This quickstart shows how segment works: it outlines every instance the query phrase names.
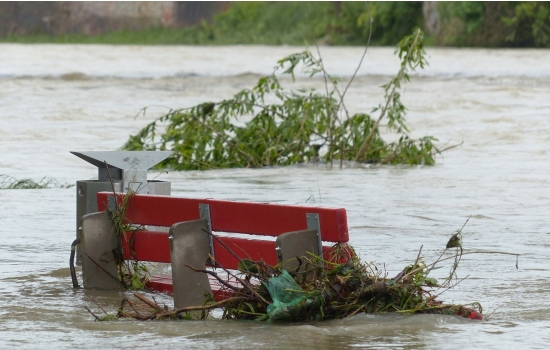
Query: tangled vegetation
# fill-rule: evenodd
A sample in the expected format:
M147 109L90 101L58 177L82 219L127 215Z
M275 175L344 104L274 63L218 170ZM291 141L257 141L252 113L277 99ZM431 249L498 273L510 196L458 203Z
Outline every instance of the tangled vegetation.
M447 289L453 287L460 282L454 277L458 262L463 254L460 229L450 238L446 248L434 263L426 264L421 257L421 250L413 264L406 267L395 277L388 278L387 273L377 268L374 263L363 263L355 254L352 248L343 243L332 248L332 255L325 260L317 256L297 257L299 264L297 268L287 271L284 262L276 266L270 266L261 261L241 260L240 269L236 274L221 267L221 273L225 272L232 277L233 282L225 282L219 272L208 271L222 283L224 292L233 295L227 299L215 302L210 295L205 296L204 304L172 310L140 294L134 294L136 299L124 298L117 313L99 317L89 311L99 320L113 320L121 318L132 318L140 320L153 320L182 318L191 319L193 314L202 319L207 319L210 310L217 309L223 310L222 319L233 319L275 322L304 321L321 321L349 317L361 313L396 312L406 314L428 313L433 314L458 315L472 319L482 319L482 306L476 302L465 305L444 304L436 298ZM438 264L451 259L455 260L448 277L441 283L428 275ZM454 250L453 254L443 258L444 254ZM194 267L188 266L197 271L203 270Z
M115 208L108 208L110 217L116 234L114 240L116 247L113 252L117 267L118 273L118 278L122 286L126 289L134 289L138 290L144 288L151 275L149 270L145 264L135 259L124 259L122 240L132 240L133 232L146 229L141 225L136 225L129 222L126 218L126 212L131 199L136 193L130 188L127 193L122 196L120 203L116 202ZM130 257L135 256L135 252L130 251ZM114 192L115 201L118 198ZM128 245L132 247L133 243Z
M251 89L244 89L230 99L219 102L208 102L189 108L171 110L165 115L150 123L125 143L123 150L170 150L175 153L159 166L180 170L244 167L258 167L324 161L332 167L335 162L353 161L361 163L431 165L435 163L434 155L440 151L433 143L436 139L430 135L416 140L409 137L409 130L405 122L406 108L401 101L401 92L404 84L409 81L411 72L426 65L422 30L416 29L413 34L402 39L395 49L401 61L400 70L384 87L384 101L369 113L351 114L345 104L345 95L353 79L345 86L341 86L341 81L327 72L320 57L315 57L310 50L291 55L280 60L272 75L260 78L257 84ZM320 73L325 77L326 93L321 93L313 89L291 90L283 88L277 73L291 76L293 80L298 66L310 78ZM387 142L379 135L382 120L390 131L398 135L396 142Z
M19 180L13 177L8 175L2 174L0 177L0 189L36 189L57 188L61 188L65 189L74 186L74 185L66 183L62 183L53 177L45 176L41 180L37 181L29 178L19 179Z

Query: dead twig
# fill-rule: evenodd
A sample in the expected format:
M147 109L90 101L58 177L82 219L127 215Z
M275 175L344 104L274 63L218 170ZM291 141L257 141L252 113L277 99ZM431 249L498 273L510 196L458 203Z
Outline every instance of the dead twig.
M120 280L116 277L112 275L104 268L95 261L85 252L85 254L90 260L91 261L99 268L109 276L116 280L118 282L120 282Z
M245 297L232 297L215 303L201 306L193 306L177 309L167 312L162 313L154 316L150 319L158 319L166 317L174 316L181 313L193 311L209 310L210 309L219 308L225 305L233 302L248 301L255 301L255 298Z
M264 299L252 286L251 286L249 282L240 278L236 275L231 272L220 264L209 254L209 258L221 268L230 276L236 279L237 280L247 289L260 301L266 305L270 305L272 303Z
M249 270L244 262L242 258L241 258L229 247L225 244L225 242L211 232L203 229L201 230L209 235L219 243L232 255L238 260L240 264L246 271L248 273L254 276L258 278L262 276L260 276L250 271Z
M96 321L100 321L101 319L96 315L86 306L84 306L87 311L94 317Z
M114 186L114 182L111 176L108 164L105 160L104 163L109 177L113 193L115 202L115 210L118 209L118 200L116 194L116 192Z
M159 305L149 300L143 296L137 293L134 293L134 296L144 303L151 307L152 308L158 310L162 309L161 308Z
M440 149L439 152L441 153L448 150L461 146L465 143L464 142L463 140L461 143L449 146L445 148Z
M240 289L236 287L231 285L219 277L215 272L203 269L197 269L187 264L185 266L191 269L196 272L200 272L204 273L209 274L216 278L220 283L228 288L238 292Z

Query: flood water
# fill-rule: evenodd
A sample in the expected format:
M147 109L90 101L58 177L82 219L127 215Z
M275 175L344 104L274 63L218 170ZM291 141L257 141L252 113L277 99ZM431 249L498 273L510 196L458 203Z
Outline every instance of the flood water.
M282 325L237 321L95 322L84 306L101 313L94 301L114 313L124 293L72 289L68 265L70 245L75 235L76 189L0 190L0 348L85 348L310 349L327 348L468 349L547 348L550 337L550 50L428 49L430 65L408 84L402 100L409 109L408 120L412 136L434 135L441 146L464 143L438 157L436 167L381 166L328 169L314 165L271 168L161 173L158 179L172 182L173 195L235 200L301 204L314 200L317 205L346 208L351 242L363 260L374 261L391 276L415 260L421 245L425 262L435 261L450 236L471 217L463 232L463 246L467 251L484 250L519 253L518 269L514 255L476 254L463 256L457 277L466 279L439 298L452 303L481 302L488 320L475 321L449 316L361 315L331 322ZM172 108L228 98L270 72L278 59L304 48L290 47L171 47L0 44L0 174L39 180L46 175L71 183L94 178L97 169L68 152L117 150L137 130ZM391 48L372 48L348 94L346 103L351 112L368 111L381 102L382 86L399 68ZM320 47L328 71L345 78L352 75L363 49ZM445 265L433 275L442 278L450 267ZM324 90L321 77L310 84ZM149 107L145 115L136 116L142 107Z

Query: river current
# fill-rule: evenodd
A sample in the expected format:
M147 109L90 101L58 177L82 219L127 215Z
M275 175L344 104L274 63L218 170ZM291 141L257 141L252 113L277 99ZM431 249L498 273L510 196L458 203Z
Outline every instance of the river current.
M438 156L436 166L389 166L329 168L313 165L252 169L150 173L149 177L172 182L172 195L237 200L346 207L351 243L363 260L374 262L391 276L415 260L421 245L423 258L430 263L439 256L451 234L463 226L463 246L467 251L486 250L521 254L516 264L515 255L465 254L457 271L463 281L440 296L440 300L455 303L481 302L487 320L473 321L452 316L362 315L328 322L275 325L251 322L225 321L138 322L131 320L97 323L84 307L100 312L94 301L114 313L125 293L72 289L68 265L70 245L75 235L76 189L0 190L0 348L92 348L289 349L391 348L404 349L485 349L548 348L550 333L550 50L427 49L430 66L414 75L402 97L409 110L407 120L413 137L435 135L440 146L462 144ZM303 47L228 46L224 47L55 45L0 44L0 174L38 180L47 175L69 183L95 178L97 169L68 152L118 150L129 136L168 110L231 97L242 88L251 87L260 76L270 74L277 60ZM391 48L371 48L346 98L349 111L369 111L383 100L381 85L397 72L399 63ZM320 47L328 71L347 80L352 75L362 54L362 48ZM324 90L323 78L316 78L308 85ZM450 266L446 265L433 276L444 277ZM139 113L143 107L148 107L145 115Z

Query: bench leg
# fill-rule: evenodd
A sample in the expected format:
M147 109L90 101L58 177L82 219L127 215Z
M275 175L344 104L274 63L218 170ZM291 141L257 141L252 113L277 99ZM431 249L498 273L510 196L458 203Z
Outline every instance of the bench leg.
M115 248L115 239L116 235L110 218L108 212L99 212L82 216L81 252L82 250L82 271L84 288L113 289L123 288L118 277L118 272L113 252Z
M205 299L204 294L207 293L212 294L211 288L207 274L200 272L196 272L186 266L187 265L191 266L196 269L204 270L210 251L210 247L208 231L208 225L206 220L197 220L193 221L183 222L172 225L169 231L170 235L170 245L173 288L174 307L178 309L190 306L198 306L203 305ZM190 313L194 317L200 317L202 311Z
M285 263L281 266L288 271L294 271L299 267L299 263L295 257L311 257L308 252L318 256L320 255L318 238L316 230L301 230L292 232L285 233L277 237L276 244L278 255L278 261Z

